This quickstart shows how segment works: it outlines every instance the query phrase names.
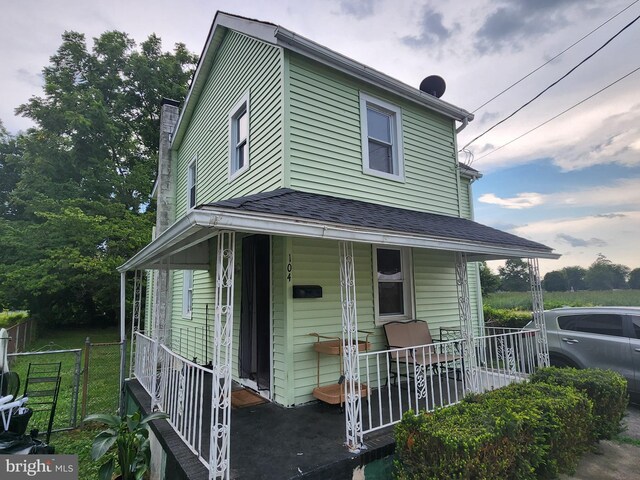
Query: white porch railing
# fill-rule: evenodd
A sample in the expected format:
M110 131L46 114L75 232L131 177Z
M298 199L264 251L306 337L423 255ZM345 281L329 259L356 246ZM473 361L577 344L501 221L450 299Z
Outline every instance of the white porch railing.
M365 352L359 354L361 380L368 386L368 396L362 399L362 430L364 434L395 424L401 420L403 413L410 409L416 412L424 410L431 411L438 408L454 404L461 400L466 389L462 343L461 339L414 347L398 348L381 351Z
M153 377L157 370L154 358L154 340L140 332L134 332L133 343L135 347L133 358L133 373L147 393L152 397L153 381Z
M496 327L485 327L485 335L474 338L475 347L478 357L477 375L480 391L485 391L502 387L511 383L522 381L539 366L539 356L537 350L539 329L526 330Z
M168 422L184 442L205 466L209 467L208 452L209 445L203 446L203 431L209 434L211 413L211 403L205 401L211 391L211 369L196 364L178 355L162 344L158 349L159 360L164 369L160 372L159 391L159 400L158 404L161 410L169 415Z

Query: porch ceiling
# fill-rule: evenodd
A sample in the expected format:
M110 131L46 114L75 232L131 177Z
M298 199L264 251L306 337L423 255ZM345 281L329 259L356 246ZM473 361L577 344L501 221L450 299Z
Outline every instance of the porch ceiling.
M352 200L285 189L278 189L274 191L232 199L198 207L173 225L119 268L120 271L153 268L184 269L210 269L209 240L221 230L349 241L364 243L464 252L470 261L507 258L556 258L560 256L547 246L465 219L408 210Z

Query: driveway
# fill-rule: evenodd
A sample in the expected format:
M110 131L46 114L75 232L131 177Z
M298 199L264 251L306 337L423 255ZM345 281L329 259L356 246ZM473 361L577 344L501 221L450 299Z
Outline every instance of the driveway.
M639 458L640 454L640 446L624 443L624 440L634 440L640 443L640 405L630 405L627 410L627 414L622 423L627 429L621 433L618 440L612 441L601 441L596 448L595 452L585 454L581 460L576 472L573 476L561 475L559 479L566 480L572 479L585 480L630 480L640 478Z

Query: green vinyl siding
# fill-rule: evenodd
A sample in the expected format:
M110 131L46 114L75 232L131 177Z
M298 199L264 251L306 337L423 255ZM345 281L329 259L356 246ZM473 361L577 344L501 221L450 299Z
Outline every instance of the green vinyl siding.
M427 109L360 83L347 76L292 53L285 53L288 63L288 84L289 112L287 133L289 186L294 189L355 199L405 208L457 216L459 212L456 161L453 121ZM399 106L402 110L405 176L404 183L364 174L362 170L362 154L360 120L360 91Z
M282 186L283 150L283 54L281 49L231 31L223 40L178 152L176 191L176 219L186 213L186 188L188 164L196 157L198 175L196 203L201 204L271 190ZM249 169L229 183L229 116L233 107L247 91L249 94Z
M460 202L461 210L460 215L462 218L473 219L471 201L472 203L471 194L471 183L469 179L462 177L460 180Z

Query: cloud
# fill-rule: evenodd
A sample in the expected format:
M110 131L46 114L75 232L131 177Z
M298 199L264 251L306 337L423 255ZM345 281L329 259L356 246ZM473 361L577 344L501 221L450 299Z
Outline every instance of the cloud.
M486 18L476 34L475 49L482 54L497 52L507 49L515 51L521 50L526 42L550 32L554 32L568 24L564 11L575 3L583 6L588 3L581 0L514 0L503 4L490 14Z
M479 123L482 124L488 123L493 121L497 119L501 115L497 112L487 112L483 113L479 120Z
M44 79L42 73L35 73L31 72L24 68L19 68L16 72L16 78L21 82L23 82L33 87L40 88L44 85Z
M596 238L592 238L588 240L582 239L566 234L558 234L555 238L559 240L563 240L568 243L573 247L587 247L592 246L599 247L603 247L607 246L607 242L603 240Z
M596 217L605 218L623 218L627 216L624 214L614 213L610 213L612 214L601 214L595 215Z
M555 207L586 207L595 206L599 207L610 206L629 206L634 207L640 204L640 177L615 181L612 185L585 188L577 190L546 194L531 192L520 193L513 197L502 198L492 193L483 194L479 197L478 202L496 205L508 209L526 209L546 205L551 205ZM606 218L615 218L625 215L619 214L607 214L599 216Z
M364 19L373 15L375 8L380 1L381 0L341 0L339 3L341 12L345 14L353 16L359 20Z
M537 193L522 193L510 198L501 198L492 193L480 195L478 201L480 202L490 204L497 205L504 208L511 209L523 209L535 207L544 203L544 196Z
M460 25L456 22L450 29L444 26L442 13L436 11L426 6L423 12L421 20L419 25L420 29L419 34L415 36L406 36L401 39L403 43L411 47L417 48L437 45L441 44L450 38L456 31L460 30Z

